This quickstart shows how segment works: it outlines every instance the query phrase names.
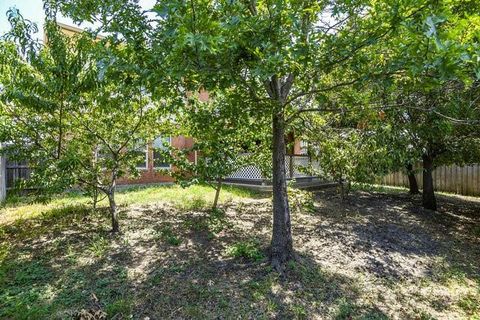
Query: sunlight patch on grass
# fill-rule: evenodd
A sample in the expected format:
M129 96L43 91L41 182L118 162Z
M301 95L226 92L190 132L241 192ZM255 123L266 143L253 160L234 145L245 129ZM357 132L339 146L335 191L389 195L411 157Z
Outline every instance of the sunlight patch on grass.
M118 201L122 204L139 204L150 203L158 201L165 201L174 203L178 207L182 209L199 209L210 206L213 202L215 194L214 189L208 186L200 185L196 185L186 188L182 188L176 185L164 185L166 186L143 187L130 187L118 192ZM259 195L253 191L227 186L225 186L220 194L220 203L227 202L236 199L240 199L256 197Z
M373 184L364 183L352 182L351 187L351 191L364 191L371 192L390 193L408 193L408 189L404 187Z
M24 200L20 202L7 202L3 208L0 208L0 225L8 224L13 222L16 220L25 220L35 218L46 214L48 215L59 212L64 208L68 208L74 206L87 205L89 200L87 197L83 197L77 193L72 193L70 194L65 194L57 196L47 203L33 202L34 199L26 196Z
M157 202L169 202L174 204L177 208L187 210L202 210L210 207L213 202L215 192L211 187L200 185L184 188L174 185L164 185L160 186L131 187L120 189L117 193L116 200L119 205L145 204ZM77 192L72 192L56 196L46 203L34 202L34 198L27 196L20 198L17 196L11 197L0 210L0 225L5 225L10 224L18 220L26 220L36 218L46 214L49 215L55 212L60 213L67 208L81 206L88 208L91 202L90 198L84 196ZM238 199L242 199L255 197L259 197L259 194L249 190L229 186L225 186L222 190L219 201L223 203ZM106 207L109 203L104 199L98 203L98 207Z

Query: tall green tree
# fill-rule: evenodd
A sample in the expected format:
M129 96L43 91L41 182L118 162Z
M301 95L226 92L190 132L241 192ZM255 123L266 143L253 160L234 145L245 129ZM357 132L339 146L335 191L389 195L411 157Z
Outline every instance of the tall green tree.
M478 153L477 143L478 139L478 83L479 78L477 57L480 31L479 4L466 5L461 1L440 1L432 4L415 19L401 28L397 37L392 43L389 52L391 63L396 64L401 72L392 77L379 94L385 102L385 110L387 118L397 136L396 140L403 140L404 149L399 149L392 151L398 154L403 152L410 165L421 159L423 166L423 207L433 210L437 209L432 174L434 167L443 164L463 164L477 161Z
M105 22L105 28L117 31L125 36L126 41L134 41L132 34L143 31L152 41L149 69L153 79L163 79L166 70L169 79L188 89L194 91L202 87L208 90L230 90L249 107L237 110L262 119L268 119L271 135L273 194L273 226L271 246L271 261L274 268L280 271L284 270L286 262L294 258L293 244L285 172L285 135L289 128L289 123L298 113L323 109L326 94L337 88L362 81L372 74L383 71L382 66L370 64L367 48L390 36L400 23L406 21L421 11L428 1L343 1L339 2L298 0L254 1L175 0L158 2L152 9L156 16L151 33L136 22L141 20L141 9L134 8L134 1L117 1L130 11L117 14L110 2L58 0L65 12L78 20L95 20Z
M185 79L194 85L218 88L231 89L245 101L250 101L251 109L238 111L270 119L271 135L273 193L273 227L271 247L271 262L276 270L283 271L286 262L294 258L289 206L286 189L285 156L286 150L285 139L290 123L299 113L322 109L326 92L361 81L380 66L370 66L367 71L366 48L376 43L395 29L399 21L415 14L419 6L407 2L393 5L386 2L371 2L267 1L193 1L187 2L173 1L159 4L154 8L166 20L158 29L168 37L161 40L171 44L173 56L183 57L181 68L187 71ZM346 71L343 65L352 67L353 71Z

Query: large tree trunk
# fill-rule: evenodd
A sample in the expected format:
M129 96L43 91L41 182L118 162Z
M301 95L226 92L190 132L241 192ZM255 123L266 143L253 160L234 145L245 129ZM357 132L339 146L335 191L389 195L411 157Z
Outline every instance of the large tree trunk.
M433 180L432 176L433 166L433 157L429 155L425 154L422 156L423 164L423 184L422 203L424 208L432 210L437 210L436 200L434 192Z
M409 182L409 193L412 194L419 194L419 190L417 181L413 169L413 165L410 163L409 162L406 166L407 173Z
M271 262L274 269L280 272L284 271L286 262L294 258L292 240L290 214L287 192L285 160L285 153L286 149L284 132L285 130L285 122L283 113L277 113L275 112L272 119L273 145L272 159L273 169L273 175L272 179L273 185L273 232L271 244Z

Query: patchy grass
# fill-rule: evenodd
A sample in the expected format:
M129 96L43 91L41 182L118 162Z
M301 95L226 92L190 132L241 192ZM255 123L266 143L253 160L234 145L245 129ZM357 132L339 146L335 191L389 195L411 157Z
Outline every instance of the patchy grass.
M214 190L207 186L197 185L186 188L182 188L174 185L161 185L152 187L140 186L134 186L124 187L117 191L116 200L119 205L126 206L133 204L139 205L157 202L167 202L172 203L178 208L184 210L192 210L209 208L213 202L215 194ZM36 202L35 197L20 197L16 195L8 197L7 200L0 209L0 224L4 225L12 222L16 220L24 220L58 213L63 210L70 210L71 207L81 207L85 209L89 206L91 199L77 192L71 192L53 197L49 202ZM257 198L263 196L257 192L242 188L238 188L230 186L223 186L219 201L221 203L229 202L236 199ZM104 207L109 203L104 199L97 204Z
M158 239L159 238L171 245L176 246L180 245L181 241L181 239L176 235L175 234L170 224L166 224L162 226L157 230L154 232L158 235Z
M393 193L402 194L409 191L408 190L408 189L404 187L396 186L391 186L378 184L360 183L356 182L352 182L351 185L351 191L364 191L368 192Z
M50 203L38 204L21 201L9 202L0 212L0 319L72 319L93 316L120 319L248 318L257 319L479 319L480 305L480 239L477 234L480 223L480 203L444 196L439 199L439 213L420 210L416 199L398 192L353 191L344 203L331 192L323 191L316 194L296 192L290 193L295 206L292 212L292 225L298 260L289 264L286 277L279 277L269 266L267 260L271 228L271 200L243 190L228 188L222 193L220 209L213 211L209 209L214 190L201 186L187 189L172 187L134 188L120 192L122 234L111 236L107 210L104 206L94 212L89 209L88 199L77 194L55 198Z

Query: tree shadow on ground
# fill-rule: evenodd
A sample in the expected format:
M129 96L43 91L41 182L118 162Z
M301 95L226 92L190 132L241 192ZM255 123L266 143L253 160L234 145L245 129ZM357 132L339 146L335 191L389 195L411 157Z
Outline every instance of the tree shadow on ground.
M327 206L318 210L318 222L315 231L320 238L327 239L323 246L334 245L342 247L345 259L342 263L355 264L355 268L394 280L407 279L431 275L435 268L435 262L440 258L449 263L457 265L465 264L465 271L473 277L479 274L480 266L471 264L473 257L480 257L479 238L465 230L474 230L480 226L480 203L467 201L460 204L456 200L444 197L439 202L441 207L437 213L419 208L418 198L412 198L408 195L359 192L350 195L347 201L343 202L325 191L319 194L318 199L328 199ZM468 225L463 224L464 219L469 219ZM455 254L468 252L468 256Z
M376 286L376 279L398 282L422 279L432 273L437 275L435 258L442 257L448 267L468 261L452 251L446 256L446 251L475 243L466 236L457 237L458 232L447 233L432 219L437 213L413 211L414 205L404 199L374 194L360 193L353 195L346 204L332 198L317 204L317 212L313 214L292 213L294 240L300 260L288 265L287 275L284 279L270 269L267 259L271 228L271 206L268 200L256 200L228 204L223 207L225 214L213 216L203 209L182 211L172 205L158 204L127 207L121 215L122 234L113 237L108 232L107 212L86 217L82 209L68 209L66 214L46 213L45 217L1 229L0 239L8 245L2 246L1 265L0 318L72 318L82 309L102 310L115 319L148 317L152 319L217 318L260 318L386 319L387 313L402 316L415 314L418 310L407 312L391 309L379 298L365 297L365 285ZM231 256L229 249L243 243L254 243L261 255L254 259L243 256ZM379 285L378 294L384 294L390 289ZM473 257L476 249L468 247L465 253ZM463 272L466 277L473 277L476 269ZM434 297L436 304L441 305L442 297Z
M110 233L107 221L107 211L103 209L94 213L84 206L71 205L46 211L39 217L2 226L0 234L2 253L0 261L0 288L0 318L23 319L60 319L73 318L83 308L101 308L114 312L115 308L123 308L120 304L128 302L129 290L127 268L131 259L128 248L121 238Z
M386 317L379 309L369 305L364 305L357 302L358 289L355 280L338 274L329 273L319 267L309 256L301 255L298 261L289 264L285 276L281 276L272 270L268 264L267 251L264 247L264 259L255 262L245 258L230 258L218 253L220 247L224 247L224 242L228 242L227 237L200 239L202 235L197 233L188 239L196 244L190 250L185 248L172 259L162 264L153 264L148 275L139 285L136 315L153 319L240 318L269 319L292 319L325 318L350 319L366 316L382 319Z

